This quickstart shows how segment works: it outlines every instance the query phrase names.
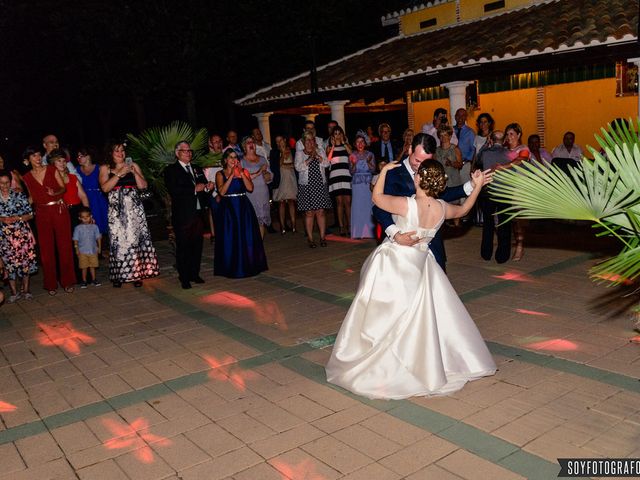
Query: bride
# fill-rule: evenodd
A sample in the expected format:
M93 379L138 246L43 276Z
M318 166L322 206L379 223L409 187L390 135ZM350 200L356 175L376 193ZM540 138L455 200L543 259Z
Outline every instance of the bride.
M496 366L476 326L427 245L445 220L464 216L472 207L483 185L484 177L480 170L473 173L474 190L463 205L452 205L435 198L446 188L446 176L442 165L430 157L432 152L419 152L422 145L415 148L426 160L421 163L414 178L416 194L410 198L383 194L386 172L403 164L390 162L382 171L373 191L373 204L393 214L396 225L404 232L413 231L421 241L411 248L385 240L363 263L358 290L337 336L331 357L326 367L327 380L352 392L369 398L400 399L416 396L446 395L461 389L467 381L494 374Z

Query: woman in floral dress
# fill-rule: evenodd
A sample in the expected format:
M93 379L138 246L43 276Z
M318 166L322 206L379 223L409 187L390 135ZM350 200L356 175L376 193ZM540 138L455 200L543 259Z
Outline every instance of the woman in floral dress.
M28 300L32 298L29 288L30 275L34 274L37 270L34 236L27 222L34 217L26 196L11 189L11 175L5 171L1 171L0 179L0 264L4 264L4 274L8 277L11 293L7 303L13 303L22 297ZM18 291L17 282L20 278L22 287Z
M125 157L124 145L115 143L108 146L106 153L106 163L100 167L100 184L103 191L108 194L108 218L110 237L109 276L114 288L120 288L123 283L132 282L135 287L141 287L143 279L159 275L159 267L155 249L152 244L144 210L138 191L147 187L147 183L138 164L128 161Z

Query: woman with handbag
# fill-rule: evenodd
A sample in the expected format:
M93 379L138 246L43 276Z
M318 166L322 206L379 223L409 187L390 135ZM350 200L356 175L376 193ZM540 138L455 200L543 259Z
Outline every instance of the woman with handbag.
M254 187L252 192L248 192L247 195L255 211L258 221L261 237L264 238L266 227L271 226L271 219L269 197L269 190L267 184L271 183L273 176L267 159L256 154L256 144L253 136L248 136L243 139L242 144L244 156L241 162L241 166L248 171Z

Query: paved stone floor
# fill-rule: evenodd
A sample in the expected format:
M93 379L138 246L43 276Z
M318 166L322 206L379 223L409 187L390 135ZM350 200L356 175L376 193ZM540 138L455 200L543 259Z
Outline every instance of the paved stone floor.
M212 277L211 246L206 244L203 274L207 284L183 292L179 287L167 242L157 242L163 268L161 277L145 282L144 288L101 286L50 297L40 289L40 277L34 279L35 300L0 307L0 478L5 479L293 479L467 479L556 478L558 457L640 457L640 346L623 290L607 289L589 282L585 272L596 260L601 243L584 240L585 230L566 225L529 234L524 260L500 265L478 259L480 229L473 228L447 239L449 277L477 323L500 369L495 376L471 383L451 397L372 402L326 384L323 369L337 331L357 285L360 265L374 246L373 241L349 241L332 237L328 248L308 249L300 235L268 235L266 243L271 270L253 279L236 280Z

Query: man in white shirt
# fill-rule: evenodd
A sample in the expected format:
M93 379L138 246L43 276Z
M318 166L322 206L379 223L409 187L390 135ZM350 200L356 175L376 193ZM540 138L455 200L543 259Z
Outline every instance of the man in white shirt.
M569 131L564 134L563 139L563 143L553 149L552 154L552 158L570 158L576 161L581 161L583 153L581 147L575 144L575 133Z
M426 123L422 125L421 131L432 136L436 141L436 145L440 147L440 141L437 134L438 127L442 124L448 123L447 110L443 108L437 108L434 112L433 119L433 123ZM458 145L458 140L456 135L454 131L450 140L451 144Z
M255 141L256 147L256 154L265 158L269 160L270 156L271 148L270 144L265 141L261 131L259 128L254 128L252 131L252 135Z
M324 143L323 139L317 136L315 127L315 123L309 120L305 122L303 133L308 132L312 132L315 137L318 150L324 152L325 150ZM304 145L302 139L299 139L296 143L296 151L300 151L304 150Z
M42 165L48 165L48 157L51 152L56 149L60 149L58 138L52 134L47 134L43 139L43 147L45 151L44 155L42 157ZM78 181L82 184L82 180L80 176L78 176L77 171L75 167L71 161L67 161L67 167L70 173L78 177Z

